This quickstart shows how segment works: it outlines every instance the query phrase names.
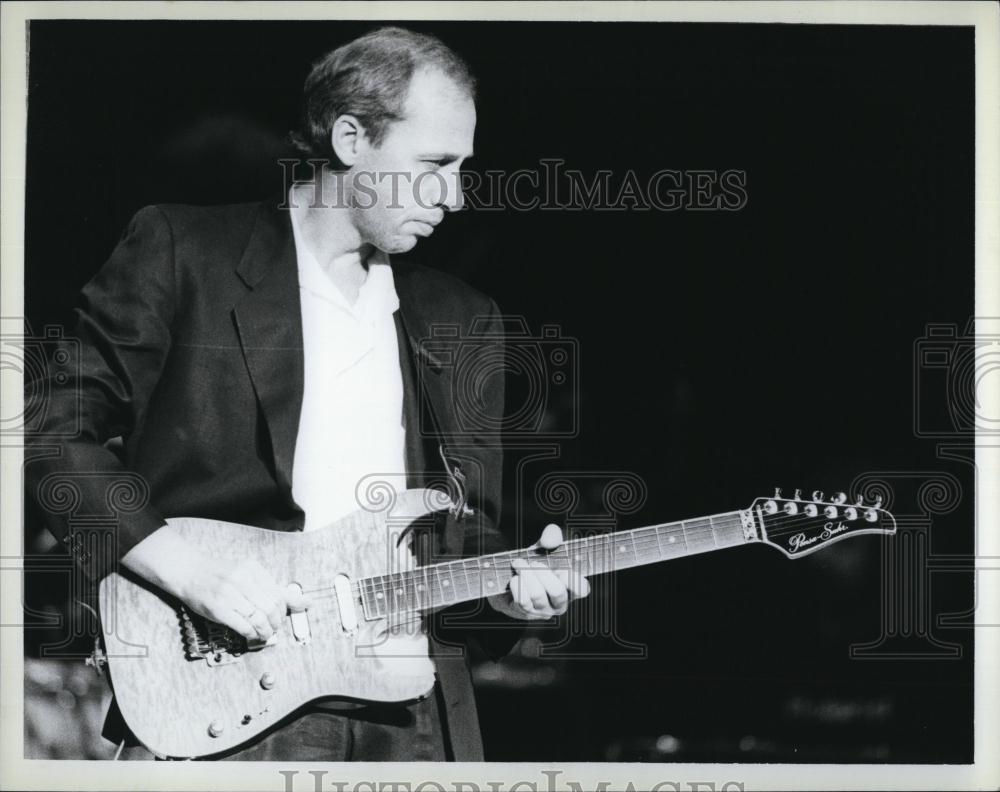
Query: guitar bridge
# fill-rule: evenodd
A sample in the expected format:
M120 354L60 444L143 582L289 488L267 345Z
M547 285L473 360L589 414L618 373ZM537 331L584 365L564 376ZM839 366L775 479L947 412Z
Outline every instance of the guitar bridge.
M274 644L277 640L276 633L266 642L261 641L251 642L238 633L223 625L190 612L185 607L181 607L180 616L185 655L190 660L205 660L209 666L223 665L238 662L243 654Z

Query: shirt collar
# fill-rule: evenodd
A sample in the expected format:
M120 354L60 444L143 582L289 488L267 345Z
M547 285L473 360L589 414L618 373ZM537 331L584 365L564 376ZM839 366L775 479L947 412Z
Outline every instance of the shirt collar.
M296 252L300 287L339 307L359 319L374 320L381 316L390 315L400 308L389 255L376 248L366 261L367 275L359 290L358 299L351 306L341 291L326 274L303 239L296 214L292 212L292 226Z

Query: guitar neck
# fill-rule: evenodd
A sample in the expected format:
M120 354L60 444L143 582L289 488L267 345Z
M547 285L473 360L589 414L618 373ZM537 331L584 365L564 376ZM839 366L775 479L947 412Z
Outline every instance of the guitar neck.
M547 552L528 548L425 566L411 570L365 578L358 581L358 593L367 618L380 618L392 613L427 610L487 597L504 591L513 575L512 560L521 559L543 564L553 570L570 568L588 577L619 570L741 545L758 539L749 512L733 511L701 518L649 526L569 540L553 551Z

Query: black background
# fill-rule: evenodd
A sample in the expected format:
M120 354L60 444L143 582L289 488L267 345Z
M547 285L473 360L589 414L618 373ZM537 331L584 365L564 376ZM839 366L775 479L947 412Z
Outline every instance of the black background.
M972 468L935 457L935 443L914 432L915 393L921 410L946 418L946 388L914 367L915 344L930 321L964 325L973 312L974 53L972 28L592 23L406 23L441 37L469 60L481 83L474 170L538 168L540 158L558 158L589 176L601 168L647 176L662 168L746 171L748 203L740 212L472 211L456 214L414 252L417 259L460 275L536 328L548 322L578 343L582 388L577 400L550 406L557 421L576 409L581 432L560 442L560 458L527 466L526 483L546 471L632 471L648 485L646 505L619 523L623 527L742 508L774 488L837 491L867 471L900 471L919 484L921 471L947 471L962 483L962 502L934 520L929 551L936 555L972 550ZM631 571L595 583L594 602L609 604L619 638L648 647L646 660L510 657L499 670L479 665L481 715L489 759L958 762L972 759L972 631L937 625L938 616L972 607L969 573L935 573L927 613L911 628L908 652L929 646L919 627L962 649L959 659L850 659L848 646L879 639L883 540L866 536L793 563L768 548L746 548ZM27 314L33 328L67 321L77 292L109 254L127 220L141 205L159 202L214 203L257 199L280 190L283 137L296 124L301 85L314 58L372 27L354 22L49 22L31 23L26 258ZM526 491L509 494L526 502L526 525L507 524L530 542L546 520ZM573 642L573 652L616 653L615 640L590 636ZM921 515L914 485L896 496L896 514Z

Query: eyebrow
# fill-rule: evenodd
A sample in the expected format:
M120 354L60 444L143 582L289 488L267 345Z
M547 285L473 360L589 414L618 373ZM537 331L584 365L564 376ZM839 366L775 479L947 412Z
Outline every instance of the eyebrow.
M438 152L421 154L419 158L425 160L443 161L449 164L460 159L469 160L475 155L471 152L464 156L452 153Z

